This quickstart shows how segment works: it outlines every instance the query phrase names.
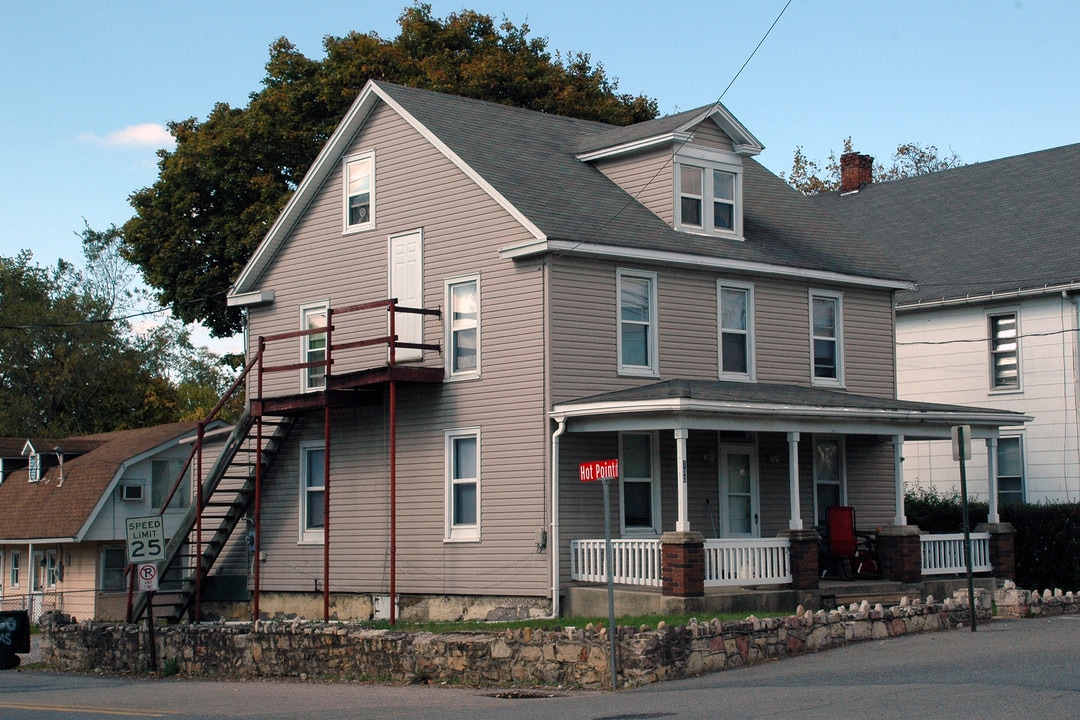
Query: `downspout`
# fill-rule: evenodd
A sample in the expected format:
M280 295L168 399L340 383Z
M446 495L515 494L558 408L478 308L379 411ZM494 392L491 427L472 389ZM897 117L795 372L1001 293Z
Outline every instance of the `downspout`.
M560 548L559 501L559 467L560 443L559 439L566 431L566 425L565 418L557 418L558 426L552 436L552 466L551 489L551 533L550 544L552 555L552 588L551 592L552 604L552 617L557 618L560 614L560 603L559 599L560 583L560 571L559 552Z

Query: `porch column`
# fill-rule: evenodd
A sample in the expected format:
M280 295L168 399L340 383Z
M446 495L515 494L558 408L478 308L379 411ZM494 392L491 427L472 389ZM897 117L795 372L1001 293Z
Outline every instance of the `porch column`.
M879 565L883 579L905 583L916 583L922 580L920 530L916 525L893 525L882 527L878 533L877 549Z
M894 473L896 513L894 520L894 524L898 526L902 526L906 525L905 501L904 492L903 467L903 451L904 435L897 435L893 437L894 455Z
M1000 523L998 507L997 450L997 438L986 438L987 454L988 484L989 491L988 508L988 523L992 524L996 524Z
M800 436L799 432L788 432L788 438L789 458L788 462L789 468L789 483L790 509L789 530L803 530L803 524L801 513L799 486L798 455L798 444Z
M704 595L705 564L704 551L704 538L699 532L667 532L660 537L661 549L661 582L662 608L663 612L691 612L702 608L702 599Z
M676 524L676 532L690 532L690 525L688 520L687 447L688 430L684 428L675 428L674 433L677 452L677 492L678 512Z

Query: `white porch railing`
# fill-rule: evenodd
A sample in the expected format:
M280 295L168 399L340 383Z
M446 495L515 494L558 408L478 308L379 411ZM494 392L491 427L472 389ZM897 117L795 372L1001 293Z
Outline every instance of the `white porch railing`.
M705 541L705 586L715 586L784 584L792 582L790 562L790 541L785 538L745 538L741 539L710 539Z
M966 564L964 554L964 533L920 535L922 575L966 573ZM992 570L989 555L989 533L970 533L973 572L988 572Z
M612 539L613 563L613 582L618 584L656 586L661 586L661 546L658 539ZM607 582L605 543L603 539L571 540L570 561L571 580L590 582Z

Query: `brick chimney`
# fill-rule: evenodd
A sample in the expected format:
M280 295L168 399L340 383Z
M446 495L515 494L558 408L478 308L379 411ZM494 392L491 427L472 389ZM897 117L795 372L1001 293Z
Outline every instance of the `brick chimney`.
M840 189L841 193L857 191L864 185L872 183L873 179L873 157L855 152L842 154L840 159L841 177L841 184Z

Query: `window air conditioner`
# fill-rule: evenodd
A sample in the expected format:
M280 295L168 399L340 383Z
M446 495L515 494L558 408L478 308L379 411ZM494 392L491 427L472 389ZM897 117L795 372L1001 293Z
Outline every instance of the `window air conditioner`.
M143 485L121 485L121 499L125 501L141 501L143 498Z

